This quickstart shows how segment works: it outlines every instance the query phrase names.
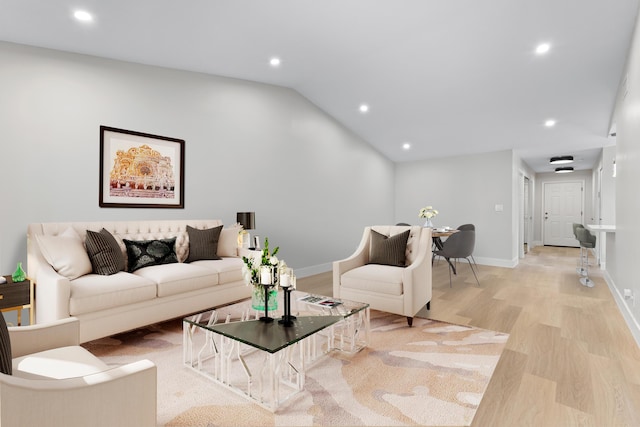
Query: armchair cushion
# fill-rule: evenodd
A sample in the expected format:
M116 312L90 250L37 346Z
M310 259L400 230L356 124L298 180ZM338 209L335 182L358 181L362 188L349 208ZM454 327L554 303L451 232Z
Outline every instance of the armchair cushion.
M410 230L391 236L386 236L372 229L371 234L370 256L369 263L403 267L405 266L407 241L409 237Z
M389 295L400 296L403 294L403 285L402 281L404 268L374 264L368 264L348 271L342 275L341 282L344 288L366 291Z
M23 356L18 358L13 359L13 368L14 376L27 379L63 379L80 377L97 373L110 369L105 363L80 346L68 346L48 350Z

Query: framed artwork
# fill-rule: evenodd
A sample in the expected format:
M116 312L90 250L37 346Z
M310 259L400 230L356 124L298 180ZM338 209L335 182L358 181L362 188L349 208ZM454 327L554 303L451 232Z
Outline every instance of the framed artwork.
M185 140L154 135L104 126L100 126L99 207L151 208L184 208L184 156Z

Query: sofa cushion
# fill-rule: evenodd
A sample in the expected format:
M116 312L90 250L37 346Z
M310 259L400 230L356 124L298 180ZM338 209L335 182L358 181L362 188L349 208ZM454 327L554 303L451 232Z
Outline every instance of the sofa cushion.
M350 270L342 275L340 282L342 287L377 293L399 296L403 294L402 278L404 271L404 267L397 267L375 264L368 264L363 266Z
M152 281L157 284L157 297L163 297L173 295L217 285L218 283L218 273L192 264L180 263L175 263L142 268L136 271L135 275Z
M189 263L200 260L219 260L220 258L217 254L219 237L223 227L221 224L220 226L208 229L200 230L187 225L187 233L189 237L189 254L185 262Z
M221 257L238 257L237 247L238 249L238 235L242 228L238 225L233 225L235 226L226 227L222 229L218 243L217 255Z
M218 284L224 284L244 280L242 275L243 261L237 257L224 257L217 261L205 260L197 261L191 264L213 271L218 274Z
M369 263L403 267L407 258L405 253L410 230L407 230L403 232L389 237L371 229L370 256Z
M123 254L118 243L113 236L104 227L100 232L96 232L89 230L86 231L85 245L93 268L93 273L101 275L111 275L124 270L125 266L125 262Z
M126 247L128 262L128 271L133 272L141 268L154 265L160 265L164 264L177 263L178 261L175 249L176 238L151 240L135 241L123 239Z
M42 254L48 263L61 275L71 280L92 272L92 265L81 238L73 228L69 227L62 233L58 235L37 235L36 237Z
M84 348L79 346L67 346L44 351L23 356L13 360L14 376L27 379L65 379L85 376L105 371L109 369L107 365Z
M146 278L126 272L119 272L109 276L104 276L93 274L86 275L70 282L71 290L69 310L71 316L113 308L148 300L156 298L157 292L156 283Z

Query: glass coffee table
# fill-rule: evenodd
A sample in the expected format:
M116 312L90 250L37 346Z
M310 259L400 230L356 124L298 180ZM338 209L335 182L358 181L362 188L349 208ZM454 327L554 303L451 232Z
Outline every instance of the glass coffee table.
M370 318L368 304L354 302L293 291L291 295L291 313L296 317L291 326L285 326L276 322L267 323L257 319L265 312L257 312L251 308L251 302L247 301L206 311L183 319L183 363L201 374L272 411L276 410L281 404L304 389L305 373L316 361L331 351L357 352L368 345ZM273 317L280 317L283 312L282 295L279 295L278 310L268 313Z

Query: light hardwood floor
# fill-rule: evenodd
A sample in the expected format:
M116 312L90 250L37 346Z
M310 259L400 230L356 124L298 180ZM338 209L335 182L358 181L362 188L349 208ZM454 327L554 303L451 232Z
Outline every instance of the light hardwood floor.
M599 270L593 267L589 270L596 287L587 288L580 285L576 271L578 248L536 247L513 269L479 265L480 288L465 261L458 262L458 275L453 277L453 288L449 287L447 264L441 261L434 265L432 310L421 312L419 316L509 333L507 344L474 419L472 426L640 426L640 352ZM326 295L332 294L332 276L330 272L298 280L299 289Z

